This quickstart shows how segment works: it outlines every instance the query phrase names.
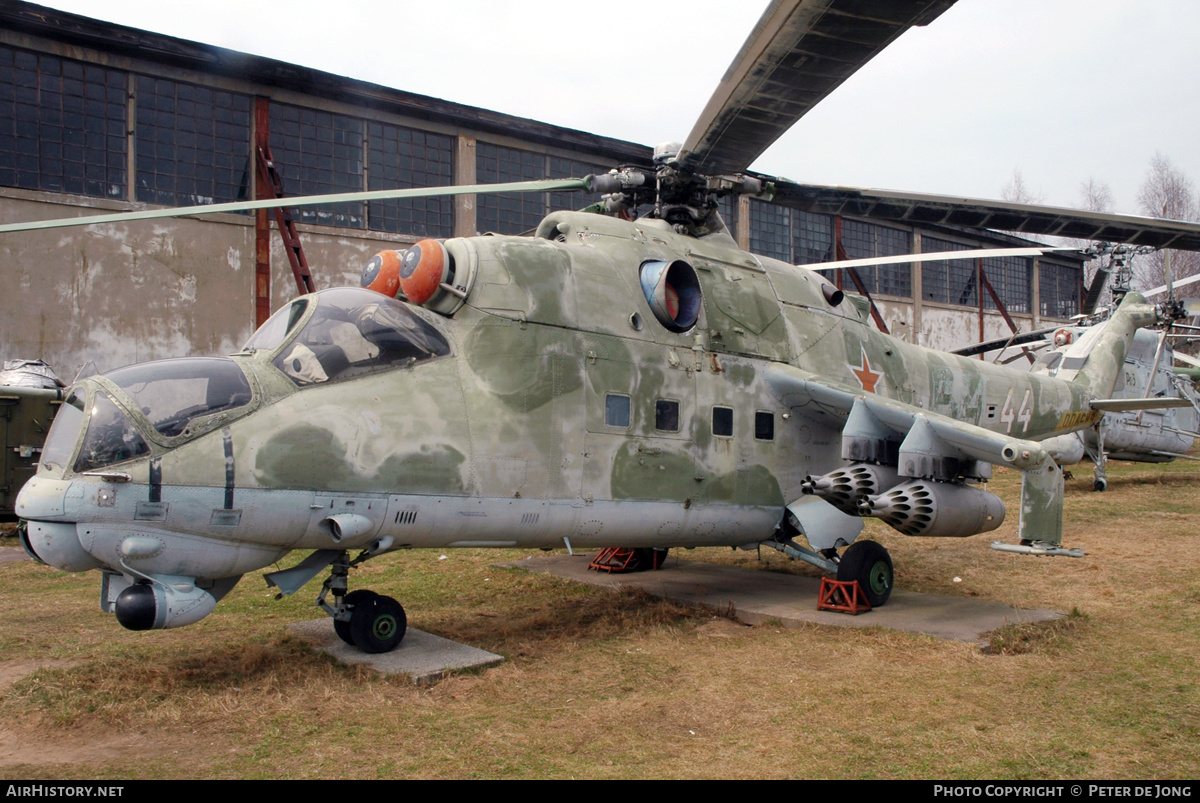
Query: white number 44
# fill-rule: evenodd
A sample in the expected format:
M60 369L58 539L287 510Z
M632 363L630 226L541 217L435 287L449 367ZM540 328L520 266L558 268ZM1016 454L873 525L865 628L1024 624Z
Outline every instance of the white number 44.
M1032 418L1032 411L1029 405L1031 394L1031 389L1027 388L1024 393L1020 407L1014 416L1013 403L1013 389L1009 390L999 419L1005 426L1005 432L1011 434L1014 421L1021 423L1021 432L1027 432Z

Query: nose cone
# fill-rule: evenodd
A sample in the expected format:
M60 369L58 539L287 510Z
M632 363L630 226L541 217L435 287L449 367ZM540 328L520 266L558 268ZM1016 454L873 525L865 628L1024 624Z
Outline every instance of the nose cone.
M38 520L57 519L63 517L66 492L71 482L39 476L34 476L28 480L19 492L16 502L16 513L21 519Z
M78 537L75 522L54 521L63 517L66 494L71 482L36 476L26 482L17 497L16 511L19 517L27 521L27 531L23 538L23 545L38 559L47 564L69 572L79 572L99 567L103 565L84 549Z

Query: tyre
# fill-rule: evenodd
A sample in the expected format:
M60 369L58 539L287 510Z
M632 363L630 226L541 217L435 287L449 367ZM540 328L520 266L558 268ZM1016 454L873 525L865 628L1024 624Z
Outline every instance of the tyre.
M630 551L634 554L623 571L630 572L656 570L661 569L669 552L669 548L635 548Z
M350 632L354 645L363 652L370 654L377 654L390 651L399 645L405 634L407 625L405 612L401 605L391 597L376 595L371 599L358 604L352 612L350 623Z
M378 596L375 592L365 589L359 589L346 594L343 601L347 605L352 606L356 606L373 597ZM351 621L341 621L336 619L333 621L335 632L342 641L352 646L355 645L350 629Z
M892 591L894 578L893 563L887 550L879 543L869 540L855 542L845 550L838 565L837 577L838 581L852 581L857 580L866 598L872 607L879 607L886 603Z

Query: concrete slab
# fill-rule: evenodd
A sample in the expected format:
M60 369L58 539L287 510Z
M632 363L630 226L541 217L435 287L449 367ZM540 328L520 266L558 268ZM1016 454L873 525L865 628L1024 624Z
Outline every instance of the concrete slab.
M586 555L533 557L505 565L547 573L596 586L637 588L660 597L708 607L735 615L737 619L750 625L775 620L790 628L810 623L844 627L880 627L926 634L944 639L971 642L983 641L986 633L1009 624L1053 620L1065 615L1056 611L1020 609L985 601L895 590L885 606L857 615L816 610L820 579L686 561L670 556L662 570L615 575L587 570L592 554Z
M22 547L0 547L0 563L13 562L25 560L32 560Z
M388 653L372 655L361 652L342 641L335 633L332 619L322 618L293 624L288 627L288 631L309 640L318 649L331 655L340 662L348 665L362 664L385 674L407 674L417 685L430 685L455 671L493 666L504 661L502 656L462 644L409 627L399 647Z

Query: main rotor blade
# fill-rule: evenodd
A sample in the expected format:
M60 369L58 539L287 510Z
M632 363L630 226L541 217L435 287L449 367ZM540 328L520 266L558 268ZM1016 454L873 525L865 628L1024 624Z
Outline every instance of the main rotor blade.
M925 25L946 10L956 0L773 0L729 67L684 144L685 165L701 173L736 173L745 169L800 118L907 29L915 25Z
M836 268L872 266L905 263L965 259L972 259L1009 256L1037 256L1054 252L1079 252L1077 247L1047 247L1022 247L960 250L874 257L815 263L803 263L802 266L814 270L822 270Z
M471 185L368 191L326 195L316 195L170 208L17 223L0 225L0 233L15 232L174 217L285 207L311 206L346 202L475 194L489 194L509 192L540 192L589 188L587 179L556 179L497 184Z
M917 224L943 224L1156 247L1200 251L1200 223L988 200L865 188L808 185L777 179L774 202L808 212L899 221Z

